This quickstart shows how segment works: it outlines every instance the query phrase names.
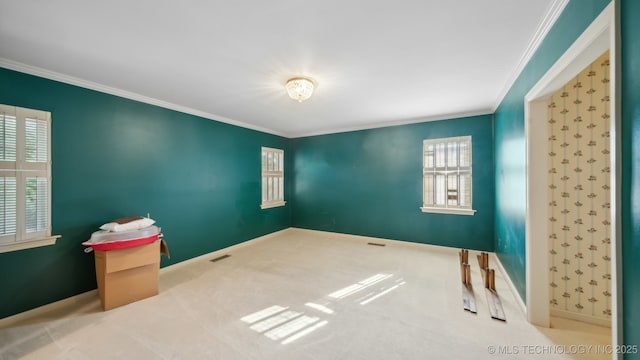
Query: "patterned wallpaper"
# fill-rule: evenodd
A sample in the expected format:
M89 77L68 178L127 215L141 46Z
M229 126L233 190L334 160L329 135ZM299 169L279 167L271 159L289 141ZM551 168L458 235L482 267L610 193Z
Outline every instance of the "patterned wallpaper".
M603 319L611 319L610 202L609 75L609 53L606 52L548 99L548 184L550 251L550 289L551 309L581 314L585 316Z

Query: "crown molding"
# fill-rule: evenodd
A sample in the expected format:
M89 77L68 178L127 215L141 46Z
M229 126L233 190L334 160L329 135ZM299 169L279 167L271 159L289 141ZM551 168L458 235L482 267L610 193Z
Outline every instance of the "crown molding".
M330 134L412 124L432 121L436 121L475 116L492 114L496 111L488 108L465 112L444 114L396 121L366 124L348 127L331 128L307 132L281 132L220 116L188 107L161 100L136 93L116 88L49 70L3 58L0 58L0 67L76 86L128 99L212 120L240 127L288 138L296 138Z
M232 125L262 132L284 137L288 135L277 131L243 122L180 105L128 91L116 88L49 70L3 58L0 58L0 67L64 83L73 85L92 90L164 108L196 116Z
M296 133L281 132L224 117L176 104L128 91L89 81L49 70L3 58L0 58L0 67L76 86L156 106L236 126L271 134L288 138L294 138L329 134L403 125L425 122L489 114L494 112L490 109L483 109L469 112L449 114L406 120L378 123L372 123L359 126L325 129L316 131Z
M372 123L349 127L333 128L308 132L290 133L286 136L290 138L297 138L314 136L331 134L348 132L372 129L390 127L394 126L414 124L433 121L448 120L467 117L493 114L495 112L491 109L487 108L467 112L443 114L406 120L376 123Z
M546 13L530 40L528 45L519 60L516 66L511 73L495 101L491 112L494 113L502 102L504 98L528 63L547 35L550 30L564 10L570 0L554 0L547 9Z

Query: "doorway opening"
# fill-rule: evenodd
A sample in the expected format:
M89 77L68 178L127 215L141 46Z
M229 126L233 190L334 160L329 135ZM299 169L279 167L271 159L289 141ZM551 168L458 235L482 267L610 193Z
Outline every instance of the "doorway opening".
M548 194L550 183L547 175L550 170L548 163L550 134L548 127L550 98L603 54L609 51L609 66L607 78L610 82L610 112L607 132L610 152L607 159L610 166L610 172L601 174L609 177L610 208L601 210L609 211L610 231L610 245L609 252L611 281L610 300L612 345L621 344L621 298L618 293L621 270L618 260L620 253L620 221L619 217L620 197L620 156L618 135L620 129L618 120L619 104L617 100L616 59L615 2L611 2L556 63L547 72L525 97L525 125L527 168L526 261L526 296L527 316L530 323L549 328L552 304L550 272L553 268L550 259L550 237L554 233L549 231L549 219L555 217L551 214L549 198L540 194Z

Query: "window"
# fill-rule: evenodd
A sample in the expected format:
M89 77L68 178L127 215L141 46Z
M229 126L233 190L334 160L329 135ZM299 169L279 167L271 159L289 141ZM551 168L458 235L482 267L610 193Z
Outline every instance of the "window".
M476 212L472 208L472 169L471 136L423 140L423 207L421 208L423 212L446 213L472 215Z
M46 112L4 105L0 105L0 252L53 244L57 236L52 237L50 229L50 187L51 181L50 140L50 113Z
M284 150L262 147L262 199L261 208L263 209L285 205L284 196Z

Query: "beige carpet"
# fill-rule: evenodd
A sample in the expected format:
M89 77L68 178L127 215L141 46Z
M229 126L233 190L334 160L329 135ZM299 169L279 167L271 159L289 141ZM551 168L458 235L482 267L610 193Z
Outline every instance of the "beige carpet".
M562 319L553 319L553 328L538 328L527 323L501 273L496 271L496 286L505 310L507 322L490 319L478 266L472 260L472 275L478 310L476 315L463 311L457 249L392 242L383 247L366 244L382 240L294 229L290 229L241 247L163 270L160 277L160 295L106 312L101 311L97 294L58 310L0 329L0 359L345 359L611 359L604 345L610 344L610 329ZM232 255L215 263L208 260L222 254ZM475 251L469 257L475 260Z

